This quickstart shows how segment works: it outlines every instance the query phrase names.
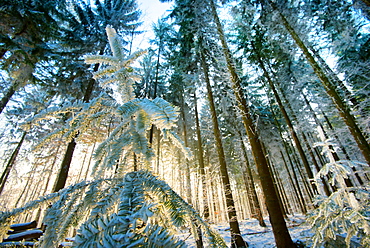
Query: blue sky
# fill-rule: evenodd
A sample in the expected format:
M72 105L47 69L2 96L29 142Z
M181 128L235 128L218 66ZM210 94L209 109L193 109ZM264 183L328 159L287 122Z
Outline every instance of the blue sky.
M145 31L145 33L140 35L141 36L136 37L134 47L139 47L142 49L144 49L148 47L148 40L152 38L153 36L153 32L151 32L152 26L153 22L154 23L165 14L166 10L171 9L171 7L172 3L162 3L158 0L137 0L138 5L140 10L142 10L142 14L141 21L145 22L144 23L139 29Z

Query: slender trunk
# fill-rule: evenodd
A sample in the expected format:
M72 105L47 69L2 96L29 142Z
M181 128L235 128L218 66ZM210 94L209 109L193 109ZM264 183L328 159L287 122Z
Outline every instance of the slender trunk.
M305 134L299 127L301 127L300 122L295 113L290 103L283 93L282 96L285 102L287 107L291 113L292 118L295 123L297 123L298 129L300 131L303 141L307 148L308 149L306 149L311 157L311 159L317 171L319 171L319 166L313 151L312 149L312 145L309 143L307 138ZM329 197L330 193L329 187L326 180L322 177L321 179L322 181L325 194ZM316 194L318 193L316 185L314 182L313 176L311 179L309 172L308 174L306 169L306 172L311 182L310 186L311 185L314 185L314 193ZM313 174L312 169L311 172L312 176Z
M314 176L312 170L310 166L306 155L297 134L289 116L288 115L286 110L279 95L275 86L261 58L261 56L252 41L252 46L255 54L257 55L257 59L260 67L261 68L266 79L274 95L281 112L283 114L285 121L286 122L288 126L295 145L305 169L309 179L312 183ZM311 184L311 186L317 194L317 189L315 184Z
M65 155L63 159L59 173L54 187L53 192L58 192L59 190L64 188L67 180L68 174L70 168L71 162L73 155L74 150L76 146L76 143L74 137L70 143L68 144Z
M247 177L246 183L247 189L249 196L248 198L251 200L251 209L253 209L252 216L256 218L259 222L260 227L266 227L266 225L263 219L263 217L260 204L254 185L255 185L252 173L250 166L248 157L244 142L242 138L241 134L238 129L238 131L239 137L242 150L243 156L245 160L246 166L245 170Z
M17 84L16 83L12 83L11 85L4 94L0 102L0 113L2 113L3 109L4 109L11 98L14 94L17 88Z
M248 245L242 238L237 217L232 191L228 174L227 167L224 150L223 148L222 139L218 123L216 111L211 87L209 77L209 70L203 53L201 53L201 62L206 83L207 93L212 119L213 127L213 131L216 143L216 145L220 166L220 171L222 182L224 188L226 201L227 211L231 234L231 241L232 247L247 247Z
M68 177L70 167L76 144L75 138L77 138L78 134L76 134L76 136L68 143L67 147L66 152L62 161L61 168L58 174L58 176L54 187L53 192L56 192L65 187L66 182ZM90 79L86 88L85 93L83 98L83 102L87 103L90 101L95 84L95 80L94 79ZM99 67L100 64L95 64L93 68L94 72L98 71ZM104 49L102 49L99 53L99 55L103 55L104 51Z
M5 184L6 183L11 170L13 167L16 159L19 153L21 147L25 139L25 136L28 134L26 133L28 132L24 131L19 142L18 142L17 146L11 155L6 166L4 171L1 176L0 181L0 195L2 194Z
M288 174L289 181L293 188L294 194L297 199L297 201L302 213L305 214L307 213L307 210L305 205L303 196L299 186L299 183L296 177L295 178L295 183L293 183L293 181L292 176L289 169L284 155L282 151L280 151L280 153L282 157L284 166ZM297 196L298 194L299 196L299 197ZM294 172L293 173L294 175Z
M84 156L81 164L81 168L80 169L76 180L75 183L78 183L80 181L81 177L85 162L87 155L87 149L84 153Z
M156 69L154 85L153 94L152 99L155 99L157 96L158 80L159 74L160 58L162 46L162 40L160 40L160 44L157 56ZM149 145L151 146L153 141L154 129L154 125L152 125L149 134ZM149 92L149 98L151 97Z
M337 134L335 132L334 128L331 123L329 119L325 113L320 109L320 111L325 120L326 123L329 129L332 131L333 135L340 146L341 149L347 160L351 160L350 156L349 155L341 141Z
M350 100L351 103L355 106L356 106L359 104L356 98L355 97L348 89L345 85L332 70L324 60L315 49L311 46L310 45L310 49L315 58L316 58L327 74L329 79L333 80L334 83L339 86L339 87L343 92L346 98Z
M30 185L33 180L33 178L34 174L32 170L30 173L31 174L28 178L26 184L23 189L16 202L14 205L14 209L15 207L16 209L24 196L25 200L21 202L23 203L29 201L27 200L28 196L28 193L30 189L29 185L29 183Z
M309 109L313 116L316 123L321 129L326 140L327 139L329 138L325 129L317 117L315 113L310 104L310 103L305 95L303 95L305 101L307 106L309 107ZM354 167L352 167L352 169L356 178L360 185L363 185L363 182L359 175ZM335 161L339 161L340 159L337 153L332 145L330 145L329 148L333 151L332 154L335 160ZM346 185L349 187L353 186L349 179L345 179ZM347 156L347 160L350 160L348 154Z
M221 23L218 17L215 5L213 0L210 0L212 14L216 23L219 36L223 49L224 54L229 72L231 75L232 86L240 111L241 109L243 123L245 127L249 140L261 182L267 208L269 213L277 248L283 247L285 248L296 247L291 238L285 222L282 210L280 207L277 193L274 189L273 181L268 166L257 131L252 119L241 85L241 81L236 72L235 66L228 47Z
M194 110L196 129L197 142L198 154L197 159L198 157L199 168L202 186L202 190L203 208L204 209L203 213L203 217L207 220L209 217L209 208L207 200L207 190L205 168L204 164L204 160L202 140L200 128L199 116L197 104L197 97L195 91L194 93Z
M133 152L133 171L138 171L139 169L138 170L138 165L137 156L135 152Z
M308 142L308 140L304 132L302 132L302 136L303 140L306 145L307 151L308 151L310 155L315 168L317 172L320 170L320 167L317 161L313 150L310 142ZM330 193L329 187L327 183L327 181L324 177L320 177L321 180L323 185L324 192L326 196L330 196L331 192Z
M94 142L91 152L90 157L88 163L87 170L86 168L85 174L84 181L86 181L88 176L88 174L90 170L91 161L92 159L96 144L96 142Z
M161 134L160 130L157 130L157 150L156 155L157 153L156 160L156 167L157 173L158 175L160 174L159 165L161 152L160 154L160 146Z
M35 174L35 164L30 172L30 175L27 181L27 183L25 187L25 193L20 196L17 201L16 205L18 205L19 202L21 202L20 206L24 206L25 204L26 203L30 201L30 194L32 194L31 189L32 184L34 180ZM22 198L23 196L23 200Z
M274 112L271 101L269 99L270 110L272 114L275 124L275 125L278 129L280 138L281 139L288 158L290 164L293 169L292 175L293 174L295 181L295 185L292 181L292 185L296 192L298 192L299 196L300 196L299 201L301 209L304 214L307 213L306 204L296 175L294 170L294 166L292 160L290 150L287 143L283 137L283 132ZM288 174L290 175L289 169L285 160L284 157L283 153L281 152L282 157ZM297 188L294 187L296 186Z
M190 164L187 158L185 158L186 174L186 194L187 202L192 205L193 205L192 201L191 186ZM183 101L184 101L182 97L182 104L181 113L183 120L183 131L184 143L185 147L188 147L188 139L186 122L187 122L184 110L185 105Z
M268 156L266 155L266 158L270 175L271 175L274 188L277 193L278 198L278 202L280 206L284 219L288 218L287 217L288 211L287 211L283 202L284 201L283 197L283 193L279 188L278 184L278 180L277 180L274 166L270 161ZM263 149L264 154L267 154L268 154L264 145L265 144L261 144Z
M368 164L370 165L370 146L358 126L354 117L350 112L349 108L343 100L342 100L335 87L327 76L324 71L316 61L304 43L285 17L279 10L275 3L274 3L269 0L267 0L275 11L277 11L281 19L283 24L292 37L300 48L305 56L307 60L322 83L327 93L335 105L340 115L344 121L357 144L363 156Z
M285 189L282 185L281 178L279 172L273 164L271 164L270 167L272 171L272 174L275 175L275 184L278 192L280 192L280 195L281 203L285 213L285 217L287 217L287 215L291 214L291 207L287 197Z

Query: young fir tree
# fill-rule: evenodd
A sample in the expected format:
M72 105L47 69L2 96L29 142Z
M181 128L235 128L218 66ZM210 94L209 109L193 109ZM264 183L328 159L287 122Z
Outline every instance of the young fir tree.
M113 56L91 56L86 58L88 62L107 64L107 66L96 73L95 77L102 78L102 85L116 84L122 104L117 104L112 108L122 121L111 133L107 140L101 144L97 157L99 168L96 179L90 182L84 181L29 203L25 206L8 212L4 212L0 215L1 233L5 233L14 217L45 204L51 204L46 213L44 219L46 229L38 247L53 247L63 240L71 226L79 227L73 246L76 247L185 247L184 241L180 240L172 234L182 226L188 225L195 235L197 227L201 227L208 241L208 247L226 247L222 238L209 227L192 208L163 181L159 180L148 171L137 171L125 174L120 170L111 177L104 177L103 171L115 165L116 159L124 150L131 149L138 154L142 154L142 160L148 160L151 154L148 145L147 133L152 123L158 127L166 138L170 138L181 147L181 141L176 138L171 129L176 126L177 109L161 98L151 99L135 99L133 93L133 82L128 75L134 72L130 65L140 53L133 54L131 57L124 59L124 50L119 38L114 29L107 27L107 32ZM92 102L88 104L75 104L75 108L84 108L79 113L86 112L82 119L93 119L97 117L87 112L97 102ZM44 113L38 117L46 117ZM78 116L75 121L80 121Z
M136 0L117 0L108 2L98 1L95 3L97 7L84 3L83 1L71 4L75 11L74 22L71 26L74 32L78 34L85 40L87 39L90 41L87 46L82 46L82 51L87 48L90 48L90 53L94 52L102 56L107 45L107 41L104 30L107 25L111 25L111 26L124 34L138 26L137 20L138 20L140 13L137 8ZM56 192L64 187L66 183L75 148L77 144L75 139L76 139L80 130L78 130L75 136L71 136L70 140L67 145L66 151L62 160L60 169L53 191ZM84 83L86 84L82 100L87 103L90 101L95 85L95 81L91 78L87 78ZM93 65L93 72L97 71L99 67L99 62Z
M370 206L370 186L368 181L365 185L348 187L345 182L352 173L351 167L361 167L365 165L357 161L336 160L333 155L335 144L331 143L331 139L326 139L322 131L319 129L322 142L316 144L322 147L323 151L330 160L318 173L315 178L317 180L323 176L330 176L330 183L338 189L329 196L318 196L315 203L317 208L309 213L309 217L307 221L310 225L314 234L313 239L313 247L318 247L322 244L333 240L340 239L337 234L346 234L345 241L347 247L351 247L352 238L359 239L362 247L370 247L370 215L368 210ZM369 173L368 168L364 173Z

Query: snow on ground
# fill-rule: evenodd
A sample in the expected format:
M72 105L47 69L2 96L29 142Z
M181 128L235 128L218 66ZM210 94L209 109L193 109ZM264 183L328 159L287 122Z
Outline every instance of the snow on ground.
M271 248L276 247L271 225L268 218L264 218L267 227L260 227L258 221L255 219L251 219L239 221L240 229L244 240L248 243L250 248ZM304 223L306 217L302 216L289 216L289 220L287 220L287 225L291 236L294 242L298 240L305 244L309 246L309 242L306 244L306 241L309 240L312 234L308 225ZM230 233L228 223L224 223L222 224L212 225L212 228L220 234L224 239L230 248ZM187 240L188 247L196 247L194 240L190 240L190 236Z
M267 217L264 220L267 226L268 227L261 227L256 219L252 219L244 220L239 222L240 229L244 240L248 243L250 248L269 248L275 247L275 242L273 234L271 225ZM299 241L304 242L312 235L309 231L309 227L304 222L306 217L300 216L290 216L288 222L287 220L287 225L291 236L294 241L301 240ZM212 227L222 235L230 248L230 232L227 223L224 225L215 225Z

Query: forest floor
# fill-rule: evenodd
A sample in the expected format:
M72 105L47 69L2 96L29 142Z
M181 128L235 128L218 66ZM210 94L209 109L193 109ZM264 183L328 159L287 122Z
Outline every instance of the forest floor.
M256 219L251 219L239 221L240 228L243 238L248 244L250 248L269 248L276 247L271 225L268 218L264 218L267 227L261 227ZM304 244L308 247L310 246L310 240L313 234L310 232L310 228L305 222L305 216L301 215L297 215L293 216L289 216L289 220L287 221L287 225L291 236L294 242L299 241ZM230 248L230 233L228 223L218 224L212 225L212 228L220 234L224 239ZM194 240L189 240L190 238L186 242L190 245L187 247L195 247Z
M268 227L261 227L256 219L243 220L239 222L240 228L243 238L248 244L250 248L269 248L276 247L271 225L267 217L264 220L267 226ZM289 216L289 220L287 222L288 229L291 236L294 242L298 240L304 244L311 239L312 234L310 231L310 227L305 222L306 217L301 215L295 216ZM228 247L230 247L230 233L227 222L225 225L212 225L213 228L220 233L227 243Z

